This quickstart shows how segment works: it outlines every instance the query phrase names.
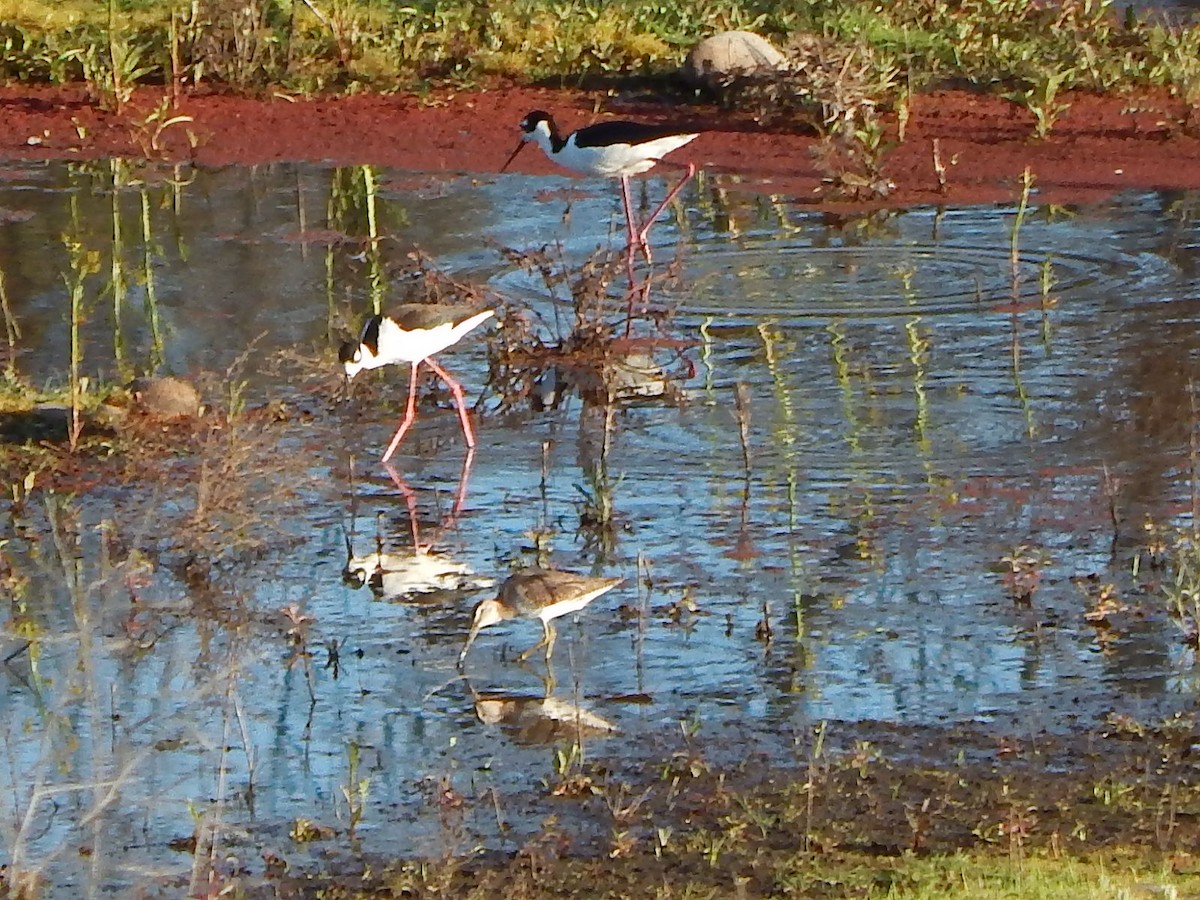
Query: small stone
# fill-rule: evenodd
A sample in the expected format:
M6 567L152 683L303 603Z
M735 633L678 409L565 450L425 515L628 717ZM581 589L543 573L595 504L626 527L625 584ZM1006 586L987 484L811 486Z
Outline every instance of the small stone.
M201 402L199 393L193 385L182 379L168 376L137 378L130 387L137 407L143 413L164 418L187 418L196 417L200 414Z

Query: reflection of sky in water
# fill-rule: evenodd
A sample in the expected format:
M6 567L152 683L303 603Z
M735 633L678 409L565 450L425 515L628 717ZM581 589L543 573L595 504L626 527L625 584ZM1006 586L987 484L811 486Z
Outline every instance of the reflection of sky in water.
M1129 571L1125 546L1114 569L1103 466L1118 480L1125 538L1136 537L1144 515L1177 524L1188 507L1188 385L1199 347L1192 224L1171 218L1170 198L1147 194L1048 218L1033 214L1021 230L1021 278L1014 295L1007 252L1011 210L910 211L856 229L786 202L730 193L736 231L715 232L710 192L689 190L687 219L654 231L662 262L683 233L683 281L656 295L679 306L670 333L697 341L683 408L633 408L618 413L608 469L621 530L606 569L628 582L560 629L555 700L579 705L620 729L591 752L620 755L695 718L713 733L730 722L786 736L824 718L937 723L965 719L1053 728L1092 724L1111 709L1148 716L1189 690L1188 659L1152 591L1123 598L1153 612L1104 649L1082 615L1089 602L1070 577ZM87 653L103 695L92 707L64 689L79 681L76 627L47 543L12 542L16 560L38 574L36 614L54 636L38 665L53 682L37 698L15 674L5 679L4 718L40 734L48 711L63 711L82 742L65 770L82 779L128 762L138 774L107 817L130 860L179 865L161 844L192 831L186 808L218 797L219 746L229 746L226 819L280 833L298 815L331 822L344 815L348 741L358 743L371 788L363 828L368 847L403 852L432 840L426 778L449 776L460 789L538 790L551 758L528 739L549 727L530 718L480 722L474 694L536 698L541 679L510 658L539 637L537 623L517 622L484 632L468 663L469 686L453 668L474 597L450 604L378 602L341 581L350 511L346 450L357 453L355 553L375 552L376 514L382 513L384 549L403 548L409 531L405 503L373 461L395 427L405 396L399 370L362 403L334 409L251 373L253 395L277 394L316 409L314 424L282 423L289 444L315 454L293 547L225 578L248 612L237 628L204 620L195 593L160 565L146 593L181 609L151 648L133 651L121 636L128 595L100 578L97 542L86 541L87 594L97 622ZM199 174L177 196L163 183L146 190L152 244L147 270L140 191L118 193L128 274L120 345L135 370L150 353L149 270L169 369L225 369L247 346L325 348L368 309L374 283L387 301L403 295L398 273L413 243L457 278L487 280L514 304L553 318L541 280L508 266L488 243L526 248L557 240L576 266L620 223L617 193L605 184L585 192L563 222L563 199L532 200L531 179L515 177L418 194L385 188L377 210L385 240L375 261L359 241L332 241L326 229L365 233L362 197L344 173L341 194L324 168L268 167ZM553 413L483 419L464 514L437 547L482 574L500 575L536 526L552 529L557 564L586 569L595 557L575 533L598 421L575 401ZM36 380L60 375L65 348L62 235L74 207L89 246L102 251L101 273L92 276L86 364L109 366L114 352L110 264L113 197L104 180L50 166L19 171L0 187L0 207L36 215L0 226L0 265L29 349L18 364ZM451 503L463 454L453 413L425 411L399 458L425 516ZM1001 586L1002 557L1024 544L1045 549L1044 579L1029 610L1014 605ZM293 604L312 617L314 704L273 610ZM22 727L6 733L6 779L28 770L60 777ZM470 338L444 361L473 393L486 379L484 341ZM733 400L738 381L749 387L751 475L745 483ZM126 492L115 507L82 500L86 522L154 506ZM33 859L64 841L62 815L26 849ZM1043 312L1039 279L1046 258L1056 278ZM621 604L645 611L644 627L614 613ZM325 664L330 640L340 644L339 678ZM754 637L765 611L774 638L768 647ZM652 591L639 587L638 556L647 562ZM416 455L436 434L442 455ZM550 441L542 505L542 444ZM254 774L253 810L240 798ZM340 227L325 210L350 209ZM686 590L696 609L678 612Z

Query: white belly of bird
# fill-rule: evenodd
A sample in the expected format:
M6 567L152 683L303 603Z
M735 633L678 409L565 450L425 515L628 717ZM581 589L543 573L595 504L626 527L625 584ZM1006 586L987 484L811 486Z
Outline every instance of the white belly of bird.
M461 335L475 326L482 319L477 316L456 326L448 322L430 329L413 332L405 332L390 319L385 319L381 325L378 343L379 353L375 363L375 367L400 362L416 362L438 353L457 342Z
M648 171L663 157L694 139L696 134L666 136L643 144L615 144L603 147L576 147L574 135L567 142L553 157L562 165L579 172L606 177L630 176Z
M544 607L538 614L539 619L546 621L565 615L578 612L585 608L591 600L608 590L607 586L573 598L561 600Z

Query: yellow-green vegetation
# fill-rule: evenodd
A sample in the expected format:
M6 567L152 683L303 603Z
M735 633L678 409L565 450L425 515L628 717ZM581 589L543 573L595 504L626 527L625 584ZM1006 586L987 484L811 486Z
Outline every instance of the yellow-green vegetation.
M1161 560L1152 555L1150 563L1163 562L1171 574L1163 580L1163 595L1168 611L1181 630L1184 641L1193 647L1200 647L1200 540L1195 532L1179 532L1168 546L1165 542L1162 547Z
M360 871L297 877L282 886L316 897L511 898L739 897L884 898L1172 898L1198 895L1200 871L1194 860L1195 812L1200 801L1187 758L1196 722L1183 716L1153 724L1114 715L1101 732L1000 741L983 730L874 726L871 741L843 734L838 750L826 750L823 727L792 769L750 759L723 770L704 754L724 751L691 743L658 765L648 760L633 781L623 781L601 762L579 762L549 787L557 803L539 832L515 838L505 853L480 853L459 830L440 858L416 860L367 859ZM459 798L455 808L470 821L468 798Z
M390 88L500 76L573 79L589 75L660 75L674 70L695 40L730 27L754 30L786 47L804 33L860 52L881 73L897 72L908 90L944 80L1009 91L1036 111L1041 128L1047 129L1061 109L1056 97L1061 90L1163 87L1191 101L1200 95L1200 34L1195 28L1119 15L1108 0L1041 5L1030 0L900 0L890 5L844 0L779 3L768 0L680 0L671 4L642 0L522 0L493 4L461 0L422 0L407 4L378 4L355 0L199 0L191 4L124 0L68 0L58 3L0 0L0 79L39 82L87 81L101 97L120 103L133 82L220 83L244 90L277 85L298 91L343 90L359 86Z
M1079 900L1090 897L1111 900L1169 900L1191 896L1200 886L1200 876L1173 873L1168 864L1121 854L1060 857L1037 855L1020 858L991 854L958 854L928 857L910 855L886 859L861 853L795 858L795 876L782 880L767 892L752 887L753 877L724 865L698 869L672 870L651 860L644 866L615 866L609 860L539 862L531 875L528 861L503 872L473 873L467 878L450 863L400 866L366 883L351 883L350 879L319 880L322 887L306 895L331 900L394 896L420 898L453 897L463 900L492 897L498 892L514 900L548 898L713 898L803 897L820 898L886 898L896 900Z
M837 886L845 895L915 900L954 898L958 900L1079 900L1086 897L1123 898L1170 898L1187 895L1200 886L1200 876L1173 874L1169 865L1130 854L1100 854L1078 857L1039 855L1022 858L1005 855L960 853L947 856L920 857L909 855L886 861L877 858L850 856L805 868L795 886L802 893L817 894L823 886Z

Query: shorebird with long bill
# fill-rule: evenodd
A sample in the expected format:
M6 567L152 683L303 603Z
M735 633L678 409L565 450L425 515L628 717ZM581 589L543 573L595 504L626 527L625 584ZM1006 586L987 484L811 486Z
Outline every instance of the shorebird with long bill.
M368 319L357 342L347 341L340 347L339 356L348 383L359 371L407 362L411 367L408 401L405 416L381 459L386 464L416 418L416 396L419 368L424 363L445 382L453 395L468 448L475 448L475 439L468 417L461 385L433 359L433 355L453 345L495 313L493 309L469 310L445 304L407 304L395 308L389 315L377 314Z
M588 576L568 571L533 567L518 571L506 579L495 598L484 600L475 606L467 639L458 659L459 668L463 668L469 649L482 629L515 618L539 619L543 627L543 639L517 657L523 661L541 647L545 646L547 663L552 656L556 635L553 619L582 610L593 600L622 583L623 579Z
M649 264L651 255L647 237L653 223L696 173L694 162L678 163L665 159L666 155L690 143L699 135L677 127L625 121L604 121L575 130L564 137L550 114L540 109L528 113L519 124L523 136L501 170L506 170L528 142L537 144L550 159L565 168L581 174L620 179L627 227L627 259L632 281L633 255L639 248ZM635 218L630 188L630 177L646 172L660 164L684 170L684 174L644 222L638 223Z

